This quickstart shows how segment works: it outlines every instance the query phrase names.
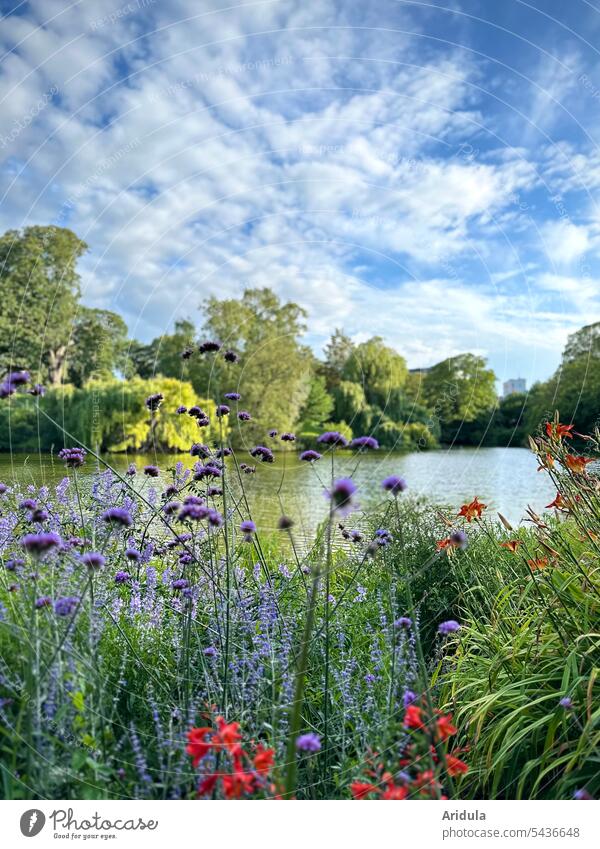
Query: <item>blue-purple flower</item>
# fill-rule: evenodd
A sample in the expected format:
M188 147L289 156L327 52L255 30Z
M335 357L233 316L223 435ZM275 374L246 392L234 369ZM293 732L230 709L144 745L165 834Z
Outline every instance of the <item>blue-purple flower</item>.
M240 530L244 536L244 540L247 542L252 542L253 538L253 534L256 533L257 528L255 523L251 520L243 520L240 525Z
M236 363L239 359L237 353L232 350L226 350L223 355L223 357L227 362L232 363Z
M81 562L86 566L91 569L97 570L101 568L105 565L106 561L105 557L101 553L97 552L87 552L81 556Z
M159 393L153 393L146 398L145 403L146 407L152 412L157 411L161 404L164 399L163 394Z
M460 625L457 621L453 620L449 620L439 624L438 629L438 633L444 635L448 635L456 632L460 629Z
M301 752L310 753L315 753L321 750L321 743L319 735L313 732L309 732L299 736L296 740L296 749Z
M87 452L83 449L79 447L74 447L72 448L64 448L59 451L58 454L59 459L63 460L67 468L76 468L80 467L84 464Z
M105 522L126 527L130 527L133 522L131 515L125 508L117 507L113 507L104 511L101 517Z
M214 353L219 351L221 347L220 343L213 340L203 342L199 345L198 350L201 354L208 353Z
M131 580L131 576L128 572L123 570L120 570L115 573L114 580L116 584L122 584L127 583Z
M59 535L53 532L44 532L46 533L28 534L21 539L21 545L32 555L38 557L42 557L61 545L61 539Z
M159 469L156 465L150 464L145 466L144 466L143 470L144 474L150 477L157 477L161 474Z
M352 499L357 490L356 484L349 478L341 478L333 482L332 489L328 492L328 496L332 502L334 509L342 513L349 512L353 507Z
M54 606L55 613L59 616L69 616L75 611L79 603L80 599L73 596L63 597L56 600Z
M391 492L395 497L406 490L407 486L406 482L401 476L393 475L386 478L382 481L382 488L386 491Z
M251 419L251 415L248 411L242 410L237 413L237 416L238 420L243 421L250 421Z
M412 620L408 617L401 617L394 621L394 627L399 629L404 628L408 629L412 627Z
M322 455L318 452L312 449L309 449L302 452L299 456L299 460L306 462L313 462L317 461L322 458Z
M356 448L362 450L375 450L379 448L379 444L377 440L373 437L369 436L361 436L353 439L350 444L350 448Z
M216 416L220 418L229 415L230 411L230 407L228 405L222 404L223 405L218 405L216 409Z
M251 456L263 462L272 463L274 462L274 457L273 453L270 449L262 445L258 445L253 448L249 452Z
M284 432L280 437L283 442L292 442L296 440L296 435L290 432Z
M47 607L51 605L52 601L50 596L43 596L36 599L34 605L36 609L42 609Z
M176 414L180 415L188 412L187 407L184 405L179 405L176 410Z
M234 392L226 392L228 393L224 393L224 398L231 401L240 401L242 397L240 393Z
M327 431L317 437L317 441L318 443L335 447L347 447L349 441L340 432L334 431Z

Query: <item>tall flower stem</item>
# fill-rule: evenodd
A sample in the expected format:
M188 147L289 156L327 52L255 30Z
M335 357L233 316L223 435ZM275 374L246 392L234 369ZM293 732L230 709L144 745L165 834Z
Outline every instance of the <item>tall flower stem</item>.
M286 754L286 767L285 796L292 796L296 790L297 766L296 740L300 730L302 709L304 698L306 674L308 665L308 653L315 619L320 577L320 570L317 563L311 584L307 610L295 680L294 696Z

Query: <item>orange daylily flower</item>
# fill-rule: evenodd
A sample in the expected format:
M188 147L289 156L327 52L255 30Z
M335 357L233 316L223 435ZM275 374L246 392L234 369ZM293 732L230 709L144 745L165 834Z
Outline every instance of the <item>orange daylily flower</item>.
M565 458L566 465L574 474L584 474L586 470L586 466L593 461L593 458L588 458L581 456L571 454L567 454Z
M546 556L541 558L531 559L527 560L527 563L532 570L544 569L549 565L549 560Z
M574 429L574 424L566 425L560 423L550 422L546 422L546 433L548 437L555 440L559 440L564 437L572 439L574 435L570 432Z
M449 537L442 540L436 542L436 550L440 551L453 546L454 544L453 540Z
M552 455L548 451L545 454L545 459L541 461L540 465L538 466L537 471L543 471L547 469L553 468L555 464L555 461Z
M457 515L465 517L468 522L470 522L475 518L480 518L483 511L487 506L479 501L477 496L475 496L472 502L468 504L464 504Z
M559 509L568 509L567 503L565 501L561 493L557 491L557 494L555 498L550 504L546 505L546 509L554 508Z
M517 552L517 548L522 544L522 541L517 539L518 540L513 540L505 541L500 543L500 547L506 548L513 553Z

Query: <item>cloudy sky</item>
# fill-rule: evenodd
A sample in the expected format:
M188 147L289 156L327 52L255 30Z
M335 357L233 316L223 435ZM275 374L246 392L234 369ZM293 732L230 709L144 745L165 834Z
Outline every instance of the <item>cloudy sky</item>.
M237 3L233 0L38 0L12 3L0 0L0 224L2 230L36 223L69 226L91 246L82 268L84 303L122 312L133 335L145 340L170 330L176 317L200 318L197 305L209 294L238 296L246 286L267 286L307 307L310 317L309 343L319 352L334 327L342 326L357 342L377 333L404 353L412 368L467 350L485 354L501 380L511 377L544 378L555 368L568 333L600 317L600 50L599 0L448 0L440 3L397 0L265 0Z

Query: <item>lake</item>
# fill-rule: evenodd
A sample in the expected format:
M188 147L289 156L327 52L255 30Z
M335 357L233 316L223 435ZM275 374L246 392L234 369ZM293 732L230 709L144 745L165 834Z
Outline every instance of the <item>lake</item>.
M527 448L452 448L410 453L393 453L382 451L359 455L339 451L335 458L335 477L351 476L359 488L359 500L364 506L382 496L380 481L390 474L401 474L408 483L407 495L426 497L435 503L456 508L476 495L490 507L486 514L493 517L498 510L515 525L522 521L528 504L538 513L555 498L555 490L547 476L537 472L537 460ZM327 457L315 464L301 463L293 453L279 453L273 466L257 464L256 474L244 476L252 517L263 530L274 529L282 510L296 521L298 533L308 537L327 513L327 502L323 495L331 474L331 463ZM0 454L0 481L40 484L56 484L66 474L62 463L50 455ZM154 463L162 469L170 468L179 460L191 468L194 460L187 455L130 456L111 455L105 459L122 473L132 461L140 468L147 463ZM137 485L156 486L157 481L139 476ZM93 472L95 461L89 458L81 473ZM239 462L251 461L242 450L238 455Z

